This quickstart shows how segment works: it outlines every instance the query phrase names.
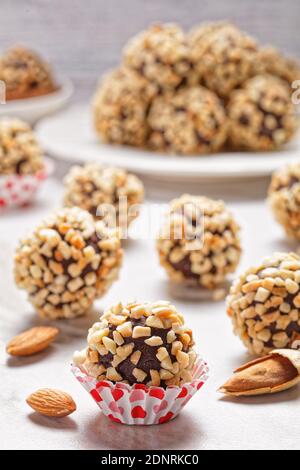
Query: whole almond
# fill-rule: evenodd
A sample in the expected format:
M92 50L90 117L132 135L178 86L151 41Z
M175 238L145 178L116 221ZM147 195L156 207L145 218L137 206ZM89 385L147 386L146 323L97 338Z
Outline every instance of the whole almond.
M50 389L46 388L44 389L40 389L30 395L26 400L27 404L33 409L37 412L45 416L52 417L64 417L72 413L76 410L76 405L73 399L70 395L65 392L55 389Z
M11 340L9 342L6 349L8 354L16 356L28 356L42 351L47 348L50 344L56 337L59 332L58 328L54 327L46 326L38 326L25 331L20 334L16 336Z

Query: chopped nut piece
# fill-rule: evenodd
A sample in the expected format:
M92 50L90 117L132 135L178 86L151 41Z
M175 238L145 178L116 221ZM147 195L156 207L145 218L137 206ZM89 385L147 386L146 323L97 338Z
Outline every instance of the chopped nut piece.
M176 356L177 352L177 351L181 351L183 347L182 343L179 341L175 341L172 343L172 347L171 351L172 355Z
M147 375L143 370L136 368L134 368L132 373L138 382L143 382L145 379Z
M114 368L117 368L119 364L125 360L127 358L123 358L117 355L116 354L113 358L112 362L111 363Z
M133 308L132 307L130 316L133 318L138 319L142 316L144 315L145 311L145 306L143 305L139 305Z
M163 341L161 337L156 336L152 336L151 338L145 340L145 343L150 346L159 346L163 344Z
M186 333L183 333L185 334L180 335L180 339L183 344L185 348L189 345L191 341L191 337Z
M113 325L118 326L122 324L126 321L126 317L119 315L111 315L110 318L110 323Z
M123 346L119 346L116 350L117 355L125 359L126 358L130 355L131 355L132 351L133 351L134 345L135 344L131 343Z
M146 320L146 325L150 327L162 329L164 328L164 325L162 321L158 318L154 316L149 316Z
M91 361L91 362L98 363L99 359L99 356L97 351L93 350L89 350L89 351L88 355Z
M108 350L105 346L101 345L97 345L97 350L101 356L105 356L107 355L109 351Z
M184 368L188 367L189 362L189 358L188 354L183 352L179 350L176 353L176 358L182 368Z
M173 378L174 376L170 371L163 369L161 369L159 373L160 375L161 380L168 380Z
M161 367L165 369L170 370L172 371L173 367L173 365L170 357L168 357L164 359L161 362Z
M122 376L118 373L114 367L108 367L106 371L106 376L108 380L115 381L120 381L122 380Z
M135 351L130 357L130 361L135 365L137 365L140 359L142 353L140 352L142 351Z
M117 326L117 330L124 338L132 336L132 325L130 321L127 321L127 322L120 324L122 325Z
M132 336L134 339L137 338L142 337L146 337L151 335L151 328L149 327L135 326L133 329Z
M158 371L153 369L151 369L150 372L151 379L153 386L159 386L160 384L160 375Z
M112 339L104 336L102 340L104 345L110 353L115 354L116 354L116 344Z
M255 295L254 300L260 302L265 302L270 295L270 292L266 289L263 287L259 287Z
M121 334L117 331L113 331L113 337L115 342L118 346L122 346L120 345L124 344L124 340Z
M169 358L169 355L167 349L164 347L160 347L157 352L156 356L157 358L160 362L167 358L168 356Z
M176 337L176 335L174 331L172 330L170 330L167 334L167 342L169 343L173 343L171 342L175 341Z

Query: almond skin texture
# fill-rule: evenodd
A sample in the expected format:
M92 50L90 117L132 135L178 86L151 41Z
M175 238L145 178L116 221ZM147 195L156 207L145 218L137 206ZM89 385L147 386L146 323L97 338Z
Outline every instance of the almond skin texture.
M47 326L38 326L25 331L13 338L7 345L6 349L8 354L15 356L27 356L35 354L42 351L47 348L54 339L55 339L59 332L58 328Z
M45 416L52 417L63 417L67 416L72 413L76 410L76 405L74 401L70 395L65 392L55 389L46 389L40 389L30 395L26 400L27 404L34 410L39 413Z

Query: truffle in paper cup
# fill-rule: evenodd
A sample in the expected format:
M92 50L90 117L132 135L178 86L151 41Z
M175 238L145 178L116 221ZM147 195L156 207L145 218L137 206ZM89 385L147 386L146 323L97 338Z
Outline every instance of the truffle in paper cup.
M93 398L105 416L115 422L130 425L146 425L161 424L171 420L176 417L197 391L200 390L208 378L208 366L204 360L198 358L195 364L192 381L180 386L169 386L165 388L153 386L147 387L142 384L135 384L131 386L127 384L119 382L115 383L107 380L98 381L96 378L89 376L77 366L72 365L72 372L76 378L84 388Z
M52 161L46 158L44 160L44 168L36 173L32 174L18 175L19 174L4 175L0 175L0 211L4 209L24 206L30 203L33 199L37 191L40 187L45 179L54 171L54 165Z

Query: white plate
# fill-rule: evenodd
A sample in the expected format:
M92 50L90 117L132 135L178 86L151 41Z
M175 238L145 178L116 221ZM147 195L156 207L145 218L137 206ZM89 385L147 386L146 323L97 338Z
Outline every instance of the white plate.
M165 180L170 178L178 180L207 180L258 177L269 175L272 171L285 163L300 160L300 138L299 134L289 146L282 150L275 152L256 153L250 152L230 152L213 155L186 157L167 155L129 147L122 147L103 144L98 141L92 126L92 120L90 108L86 105L74 105L55 116L43 120L36 126L39 139L46 152L66 161L81 163L89 161L96 161L114 166L122 167L134 172Z
M74 89L72 82L66 78L58 78L59 89L46 95L23 99L7 101L5 104L0 104L0 117L6 116L11 117L17 117L24 120L33 125L40 119L57 111L68 103L73 93Z

